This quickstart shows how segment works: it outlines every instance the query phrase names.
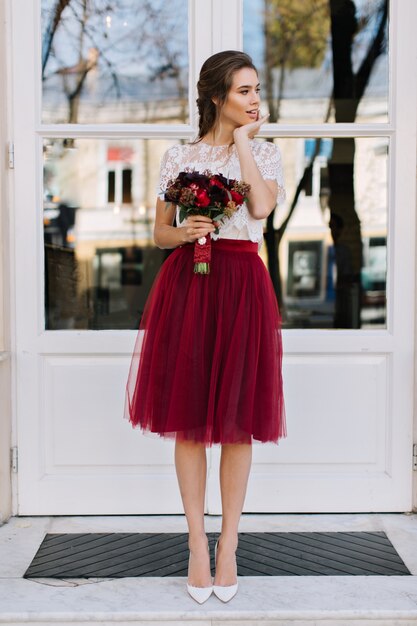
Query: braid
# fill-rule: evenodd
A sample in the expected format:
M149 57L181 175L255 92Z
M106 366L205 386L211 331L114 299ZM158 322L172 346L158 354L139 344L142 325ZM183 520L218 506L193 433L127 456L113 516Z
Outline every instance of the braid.
M197 100L197 104L199 115L199 131L198 136L200 138L206 135L209 131L215 124L217 120L217 108L213 101L208 98L202 98L198 97Z

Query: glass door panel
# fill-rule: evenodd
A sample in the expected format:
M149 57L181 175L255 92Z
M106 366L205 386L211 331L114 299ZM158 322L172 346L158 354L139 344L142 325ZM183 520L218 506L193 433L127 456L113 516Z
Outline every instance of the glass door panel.
M117 140L101 139L49 139L44 140L44 166L43 215L45 262L45 326L47 330L72 329L137 329L146 299L157 272L170 251L157 248L153 240L155 213L156 189L159 178L159 163L161 155L170 145L169 141L153 139Z
M286 202L277 207L270 219L265 221L265 241L260 255L268 267L276 289L285 328L338 328L375 329L386 328L386 307L388 196L388 137L362 137L358 138L282 138L278 140L282 155L286 187Z
M331 122L383 123L388 121L388 0L312 0L308 2L289 0L244 0L243 43L245 52L251 55L260 72L263 89L264 107L270 114L270 122L313 124Z
M107 3L100 0L68 0L62 1L42 0L42 122L47 123L188 123L188 0L113 0Z

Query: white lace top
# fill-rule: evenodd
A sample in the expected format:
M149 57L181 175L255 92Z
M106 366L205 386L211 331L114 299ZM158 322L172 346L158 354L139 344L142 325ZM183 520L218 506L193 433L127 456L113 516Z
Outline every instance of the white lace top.
M240 164L235 144L230 149L228 145L212 146L206 143L201 142L197 144L178 144L169 148L162 157L159 182L157 190L158 197L163 200L165 191L171 179L175 179L179 172L187 168L193 169L201 172L208 169L214 173L221 173L228 178L241 179ZM251 240L258 243L258 250L260 250L263 240L263 219L256 219L251 216L245 202L230 218L223 218L218 234L210 233L213 239L223 238ZM264 179L275 179L278 184L277 202L282 203L285 199L284 181L280 151L278 146L271 142L250 140L251 149L260 173ZM180 222L179 213L179 207L177 207L176 216L176 226L184 226L186 221Z

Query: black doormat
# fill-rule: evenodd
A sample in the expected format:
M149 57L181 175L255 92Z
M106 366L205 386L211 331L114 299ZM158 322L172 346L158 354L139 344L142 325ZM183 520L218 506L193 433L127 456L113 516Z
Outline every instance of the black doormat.
M340 575L412 575L407 568L384 532L241 532L237 555L238 576ZM188 533L79 533L73 534L47 534L25 574L24 578L103 578L187 576L188 563ZM219 533L208 533L212 568L214 575L214 545Z

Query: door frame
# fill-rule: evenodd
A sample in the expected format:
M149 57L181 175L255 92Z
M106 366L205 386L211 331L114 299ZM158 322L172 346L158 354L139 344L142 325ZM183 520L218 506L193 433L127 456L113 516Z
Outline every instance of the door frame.
M389 201L389 252L387 278L388 316L386 330L358 331L284 330L284 353L296 359L308 354L390 354L389 365L392 373L394 394L390 399L400 414L410 416L403 432L392 440L392 451L400 461L394 470L406 477L398 494L398 510L411 505L413 472L412 463L415 337L414 331L416 283L415 277L416 123L417 90L415 72L410 71L410 58L416 59L416 40L413 26L417 21L417 7L414 0L392 0L390 15L390 101L391 122L379 126L355 124L299 125L271 124L260 132L260 136L299 137L386 136L390 138ZM68 126L62 125L38 126L38 107L28 110L24 93L39 93L40 87L36 82L38 71L35 53L32 67L23 54L15 54L21 41L33 42L38 34L39 21L34 14L35 3L26 3L22 0L7 1L11 40L17 42L11 53L11 90L10 107L15 121L14 130L9 136L15 145L15 170L8 173L11 203L10 220L10 269L11 293L9 313L12 324L11 336L13 341L13 445L29 449L36 432L23 432L17 421L17 411L31 409L25 405L28 399L17 394L17 385L30 389L33 384L29 371L38 366L37 356L39 349L48 354L67 352L107 354L129 353L132 345L132 331L114 331L104 338L93 331L44 331L41 323L43 319L43 300L37 296L43 293L43 272L37 272L37 281L25 283L25 275L33 265L32 256L16 261L20 250L33 250L42 260L42 231L34 213L29 218L31 222L29 232L23 232L21 227L22 207L26 206L26 189L37 189L37 200L41 201L41 192L35 160L42 137L150 137L192 137L196 131L193 126L162 126L150 128L144 125ZM189 92L191 119L196 120L195 82L202 59L220 49L241 48L242 1L238 0L220 1L190 0L190 83L192 87ZM214 449L210 452L207 512L218 513L220 500L214 485L221 451ZM256 485L262 483L265 467L255 459L251 497L256 503ZM20 454L21 471L30 472L33 465L33 457ZM17 492L24 493L24 485L18 484L15 473L13 512L18 514ZM26 316L27 303L36 302L36 313L28 323ZM25 76L25 82L17 85L16 76ZM405 380L409 393L401 393ZM33 135L35 128L35 136L29 146L27 138ZM207 29L207 24L215 24L217 28ZM37 236L36 243L31 239L34 232ZM20 21L11 17L24 16ZM88 335L88 349L84 343Z

